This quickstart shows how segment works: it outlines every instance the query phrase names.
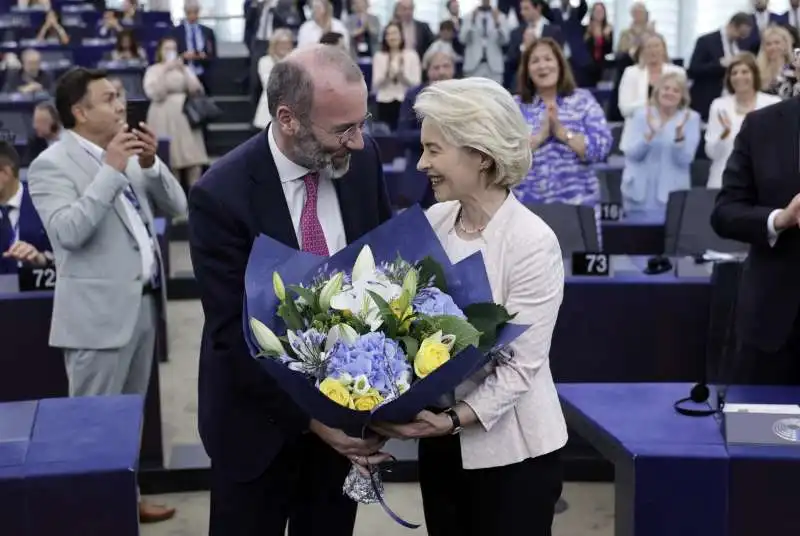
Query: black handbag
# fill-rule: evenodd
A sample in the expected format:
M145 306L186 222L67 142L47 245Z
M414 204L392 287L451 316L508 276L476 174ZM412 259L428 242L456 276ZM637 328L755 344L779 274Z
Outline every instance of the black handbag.
M200 128L216 120L222 115L222 111L207 95L195 95L193 96L187 96L183 107L183 111L189 123L192 128Z

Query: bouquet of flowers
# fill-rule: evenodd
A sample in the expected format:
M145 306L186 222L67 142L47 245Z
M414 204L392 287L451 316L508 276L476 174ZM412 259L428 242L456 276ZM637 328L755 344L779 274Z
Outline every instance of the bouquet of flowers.
M503 348L528 327L508 322L514 318L504 307L494 304L481 255L476 254L456 264L451 264L422 211L417 206L396 217L332 257L325 259L293 250L263 235L255 241L245 276L246 295L244 317L246 339L251 353L305 412L328 426L341 429L355 437L363 437L371 420L401 423L411 421L421 409L450 403L455 387L490 361L506 355ZM368 478L354 468L345 482L344 492L359 502L380 502L394 518L400 520L383 504L381 484L376 471Z

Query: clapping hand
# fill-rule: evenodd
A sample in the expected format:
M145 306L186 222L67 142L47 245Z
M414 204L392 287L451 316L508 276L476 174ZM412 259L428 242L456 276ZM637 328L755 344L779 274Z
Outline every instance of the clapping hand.
M690 116L690 110L687 108L682 119L676 127L675 136L675 141L680 142L684 140L685 136L684 132L684 128Z
M730 133L732 127L730 119L726 111L720 110L718 113L718 118L720 123L723 128L723 131L721 135L722 139L726 138Z
M550 133L558 140L564 142L566 139L567 131L560 122L558 115L558 109L556 104L549 104L547 108L547 112L550 129Z
M648 105L646 112L646 119L648 130L645 135L645 138L648 142L652 140L658 132L660 128L655 117L653 113L653 108Z
M531 150L535 150L545 142L550 135L551 129L549 110L548 113L543 114L541 121L540 127L538 132L531 134L530 143Z

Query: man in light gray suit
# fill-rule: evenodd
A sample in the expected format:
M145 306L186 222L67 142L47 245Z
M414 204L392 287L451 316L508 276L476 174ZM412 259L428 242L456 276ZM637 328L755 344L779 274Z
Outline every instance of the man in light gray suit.
M503 83L505 64L503 48L509 41L509 29L505 15L496 8L491 7L491 0L482 0L480 6L470 15L463 18L459 34L459 40L464 46L463 72L465 77L482 77L491 79L501 84Z
M145 124L126 126L125 108L116 90L103 71L75 68L60 78L55 93L55 103L65 130L59 142L49 147L34 160L28 171L29 187L33 201L52 243L57 275L50 338L51 346L63 348L71 396L146 394L153 360L157 319L164 311L165 297L163 267L150 204L150 199L164 212L177 216L186 213L187 200L180 184L156 155L156 138ZM140 518L146 522L160 521L174 516L174 509L140 503Z

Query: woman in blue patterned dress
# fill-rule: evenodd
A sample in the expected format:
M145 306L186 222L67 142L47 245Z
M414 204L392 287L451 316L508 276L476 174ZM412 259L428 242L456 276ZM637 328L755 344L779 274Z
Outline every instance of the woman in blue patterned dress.
M531 128L531 148L533 152L533 164L526 178L514 191L522 203L560 203L596 206L600 200L600 187L592 165L605 160L612 145L612 137L603 110L590 91L577 88L570 68L558 43L550 38L543 38L532 43L523 54L518 73L519 93L516 98L523 114Z

